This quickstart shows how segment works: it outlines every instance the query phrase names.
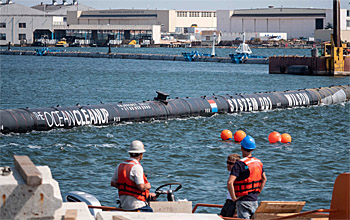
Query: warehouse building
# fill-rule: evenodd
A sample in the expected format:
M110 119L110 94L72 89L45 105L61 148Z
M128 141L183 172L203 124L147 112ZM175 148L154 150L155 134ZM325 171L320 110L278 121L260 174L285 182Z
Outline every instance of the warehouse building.
M0 45L5 45L9 42L16 45L23 44L33 44L40 41L44 38L49 40L49 42L55 42L64 37L71 41L70 43L76 39L86 43L95 43L99 45L106 45L111 42L118 44L133 40L148 41L155 44L160 43L161 32L169 33L173 33L177 30L183 30L190 27L198 27L198 30L205 29L212 30L217 28L216 12L212 11L187 11L165 10L148 10L128 9L106 10L94 10L93 8L80 4L75 0L70 3L65 0L59 3L55 0L52 0L52 4L40 4L30 8L8 0L0 6Z
M59 4L56 0L52 0L52 4L42 4L32 7L32 8L18 4L10 0L6 0L6 2L0 5L0 45L4 45L10 42L17 45L22 44L32 44L39 40L44 36L50 39L58 39L65 35L64 33L55 31L55 26L65 24L66 20L67 11L80 9L85 10L90 10L94 8L79 4L76 0L73 0L71 4L64 0Z
M217 16L218 22L217 29L223 33L223 36L236 36L243 32L246 32L248 37L259 37L259 33L287 33L288 39L299 38L315 38L317 41L318 35L315 36L315 31L321 32L330 25L331 27L333 23L333 9L301 8L275 8L272 6L267 7L269 8L231 10L221 10L217 11ZM343 40L349 41L350 19L349 10L341 9L340 25L342 32ZM319 40L329 40L330 36L328 36L328 39L318 39Z
M329 40L331 30L326 28L333 24L333 9L297 8L275 8L271 6L267 8L257 9L224 10L210 11L164 10L121 9L99 10L80 4L77 0L63 1L52 0L51 4L40 4L32 7L28 7L14 3L10 0L0 5L0 45L6 45L9 41L13 44L31 44L39 42L44 38L54 43L64 37L71 43L77 40L86 44L108 45L108 43L119 44L136 40L157 44L161 43L161 33L168 36L178 34L195 41L203 39L202 32L219 30L218 40L232 40L242 37L242 33L246 32L246 39L259 38L263 34L267 37L277 34L281 39L304 38L312 38L316 40L325 41ZM341 9L341 35L343 40L350 41L350 10ZM209 39L210 35L204 38Z
M155 44L160 43L160 33L173 33L177 32L184 33L190 28L207 29L209 30L216 29L216 12L212 11L187 11L165 10L151 10L129 9L115 9L113 10L103 10L81 11L68 11L67 18L67 30L74 29L81 33L91 34L95 38L99 34L95 31L91 33L86 33L86 31L94 29L94 30L103 28L104 30L108 31L108 39L115 41L120 44L122 40L151 40Z

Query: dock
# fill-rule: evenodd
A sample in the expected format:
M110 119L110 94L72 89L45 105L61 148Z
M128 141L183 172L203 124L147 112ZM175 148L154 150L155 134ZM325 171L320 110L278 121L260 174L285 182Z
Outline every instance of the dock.
M131 59L152 60L156 60L177 61L184 61L188 62L183 55L154 54L127 53L113 53L93 52L63 51L61 52L46 52L45 56L70 57L100 58L121 59ZM216 57L201 56L203 57L197 57L193 58L192 62L211 62L228 63L232 63L231 57L220 57L214 56ZM0 50L0 55L18 55L37 56L37 51L22 50ZM268 64L268 58L263 59L253 59L251 60L249 59L242 63L244 64Z
M274 56L269 58L269 74L284 74L307 75L331 76L350 76L350 56L344 56L344 71L333 71L326 67L331 64L327 64L329 58L325 57L312 57L290 56Z

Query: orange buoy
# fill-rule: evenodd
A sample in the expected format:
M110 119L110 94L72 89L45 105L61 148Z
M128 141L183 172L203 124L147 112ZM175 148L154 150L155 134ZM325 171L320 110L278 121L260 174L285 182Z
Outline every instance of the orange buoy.
M275 131L273 132L271 132L268 137L268 139L270 143L276 143L281 141L281 137L280 133L279 133Z
M221 139L224 140L231 140L232 138L232 132L231 131L226 129L227 130L223 130L221 133Z
M284 143L291 143L292 139L290 135L287 133L283 133L281 136L281 142Z
M244 131L240 130L236 131L234 135L234 139L236 142L240 142L246 137L246 133Z

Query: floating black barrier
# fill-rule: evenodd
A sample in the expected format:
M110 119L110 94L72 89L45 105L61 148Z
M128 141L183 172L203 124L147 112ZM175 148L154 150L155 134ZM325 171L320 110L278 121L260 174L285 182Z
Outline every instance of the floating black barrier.
M101 125L116 124L124 122L136 122L156 120L165 120L173 118L184 118L196 116L210 116L217 113L233 113L259 111L263 111L284 108L319 105L324 104L335 104L345 102L350 100L350 85L344 86L337 86L308 89L295 90L280 92L271 92L248 94L224 95L203 96L199 98L185 98L167 99L168 94L159 92L157 97L152 101L147 101L135 103L120 103L106 104L64 107L56 107L27 109L10 109L0 110L0 132L5 133L16 132L45 131L57 128L69 128L87 125Z

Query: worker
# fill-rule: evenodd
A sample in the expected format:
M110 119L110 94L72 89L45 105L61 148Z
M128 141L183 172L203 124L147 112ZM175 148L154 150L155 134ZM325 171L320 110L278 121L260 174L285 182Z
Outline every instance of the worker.
M125 210L131 210L145 212L153 212L152 208L147 203L150 195L149 191L151 187L151 185L148 181L144 173L143 168L140 163L143 157L143 153L147 151L144 148L144 144L138 140L133 140L128 150L130 158L119 164L115 170L114 174L111 181L111 186L116 187L118 191L120 202L120 207Z
M227 183L227 187L233 202L236 201L237 217L245 219L251 219L253 216L258 206L258 197L264 187L267 180L266 176L264 171L262 162L258 159L252 156L252 152L256 147L255 140L251 136L247 135L241 142L241 147L242 155L243 159L235 163L231 171L230 176Z
M221 210L220 215L223 217L233 217L236 209L236 202L232 201L232 199L229 192L227 192L227 197L224 205L222 209ZM237 161L241 159L240 155L235 153L234 154L230 154L227 158L226 165L227 163L227 169L230 173L232 168Z

